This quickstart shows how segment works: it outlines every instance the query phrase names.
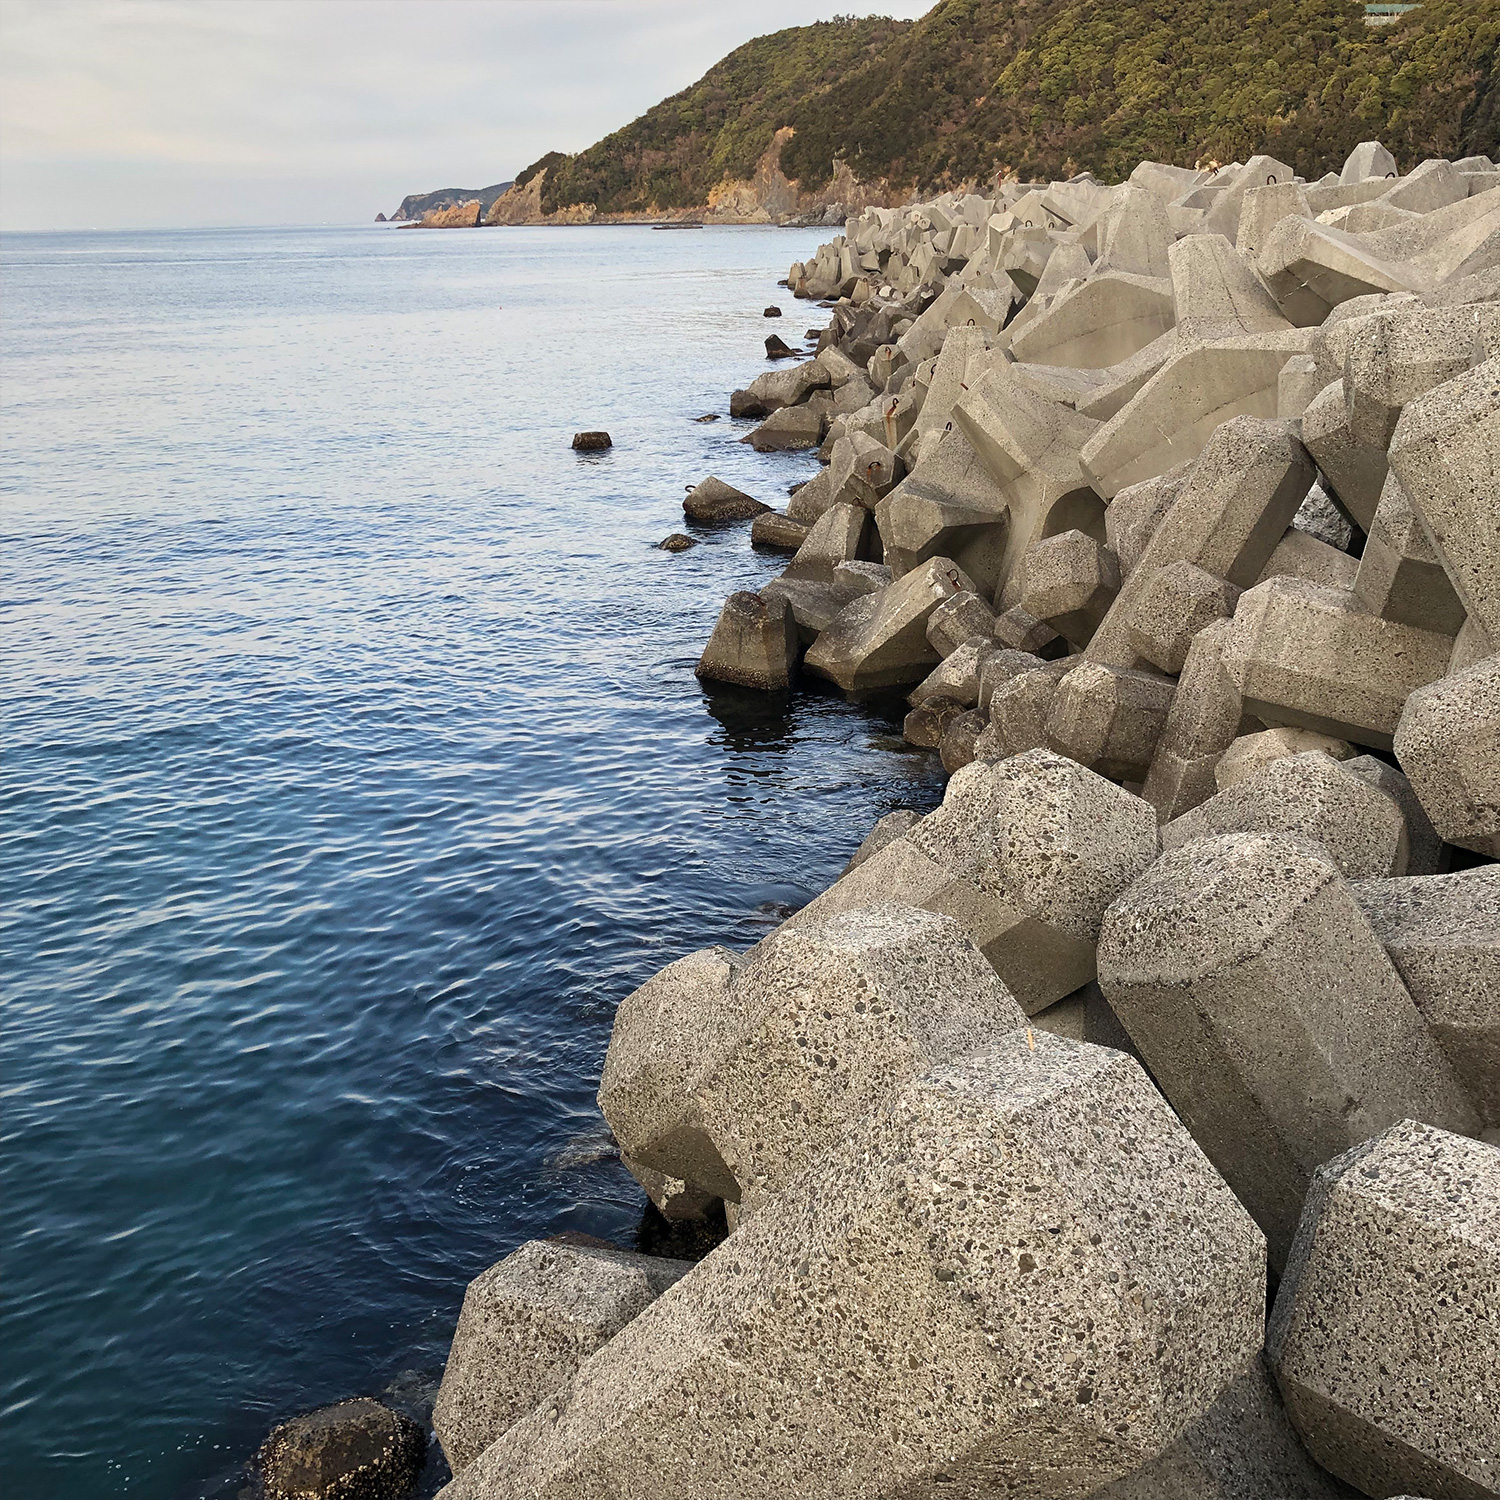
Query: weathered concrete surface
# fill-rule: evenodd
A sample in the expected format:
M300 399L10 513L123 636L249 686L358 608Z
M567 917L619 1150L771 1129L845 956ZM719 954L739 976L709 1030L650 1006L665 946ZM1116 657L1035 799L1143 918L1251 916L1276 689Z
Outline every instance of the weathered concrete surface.
M898 809L880 818L841 872L847 874L892 842L904 835L920 820L921 815L912 809Z
M1453 639L1365 614L1352 595L1285 577L1272 579L1247 591L1240 599L1224 650L1225 666L1250 711L1272 726L1303 727L1387 752L1409 695L1445 674Z
M1500 358L1492 357L1473 369L1411 401L1404 409L1390 445L1390 462L1427 532L1470 619L1479 622L1494 650L1500 650Z
M1180 674L1193 638L1211 622L1232 618L1241 590L1235 585L1208 572L1189 561L1179 560L1152 571L1123 623L1128 643L1137 655L1166 674Z
M997 649L987 636L973 636L947 655L909 694L908 701L915 707L939 697L956 701L963 709L979 706L984 666ZM929 640L933 634L929 620Z
M786 689L797 676L799 635L789 602L741 592L728 596L709 641L695 670L698 677L764 690Z
M1492 1397L1497 1366L1496 1330L1500 1325L1500 1150L1406 1119L1326 1164L1312 1185L1268 1328L1267 1349L1290 1414L1314 1458L1368 1495L1385 1496L1405 1490L1446 1500L1481 1500L1500 1491L1500 1407Z
M1319 843L1333 859L1347 880L1385 878L1407 874L1410 843L1405 820L1399 805L1376 786L1348 771L1326 752L1314 749L1279 757L1164 826L1161 835L1164 851L1198 840L1236 832L1283 833Z
M1249 779L1272 762L1311 751L1321 751L1336 761L1345 761L1354 757L1354 749L1347 742L1311 731L1291 728L1277 728L1238 737L1220 757L1213 771L1218 791L1224 791Z
M1051 746L1112 780L1143 782L1148 773L1171 706L1176 686L1170 679L1151 672L1121 669L1085 660L1061 678L1046 721L1046 730Z
M1456 636L1465 623L1466 612L1452 585L1424 524L1419 520L1396 474L1387 475L1350 591L1366 611L1392 621L1447 636Z
M1413 692L1404 704L1394 738L1395 754L1435 828L1447 841L1491 858L1500 858L1500 657L1490 656L1467 670Z
M847 692L919 682L940 659L926 639L926 624L934 609L957 592L974 592L973 582L949 558L937 557L897 579L888 589L861 597L843 609L808 651L803 664L809 672L833 681Z
M493 1446L444 1493L444 1500L646 1500L659 1494L663 1475L696 1500L818 1494L850 1500L923 1493L1043 1495L1078 1500L1158 1456L1222 1395L1260 1348L1264 1265L1261 1237L1133 1061L1120 1054L1018 1029L989 1051L909 1085L590 1360L563 1391Z
M1108 905L1157 855L1156 819L1149 805L1074 762L1042 749L993 763L977 761L949 782L942 808L788 920L794 926L875 901L898 900L953 916L964 928L1029 1015L1087 984L1094 976L1098 926Z
M975 637L993 637L995 614L976 593L962 592L946 600L935 609L929 618L926 631L928 642L944 659Z
M1068 530L1033 544L1024 558L1020 606L1025 612L1045 622L1076 647L1086 646L1120 589L1120 570L1114 555L1096 538L1078 530Z
M768 511L772 508L713 476L709 476L689 491L683 503L684 512L689 519L704 524L716 524L752 518Z
M1486 1128L1500 1128L1500 866L1488 866L1446 875L1358 882L1353 889L1357 900L1480 1113Z
M1098 953L1100 986L1181 1118L1266 1233L1271 1264L1279 1269L1288 1254L1311 1173L1323 1162L1395 1121L1412 1116L1470 1133L1478 1128L1478 1116L1338 870L1321 845L1278 834L1241 833L1192 843L1168 852L1112 905L1103 922Z
M433 1412L434 1428L453 1472L459 1475L496 1439L572 1376L582 1363L691 1268L690 1262L547 1240L532 1240L477 1277L467 1289Z
M376 1400L364 1397L339 1402L281 1423L257 1451L253 1466L261 1483L255 1489L269 1500L401 1500L415 1489L426 1455L426 1433L416 1422Z

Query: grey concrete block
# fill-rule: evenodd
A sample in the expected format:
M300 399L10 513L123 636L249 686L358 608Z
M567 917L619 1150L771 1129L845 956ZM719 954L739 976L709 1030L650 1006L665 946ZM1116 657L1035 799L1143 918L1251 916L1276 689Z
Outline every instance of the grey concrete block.
M1105 514L1106 543L1116 555L1122 576L1128 576L1138 564L1155 532L1177 498L1191 468L1190 464L1183 464L1153 478L1119 491L1112 500Z
M750 593L731 593L721 610L713 632L695 670L698 677L764 690L786 690L797 676L799 641L797 626L790 603L784 599L769 599Z
M1171 284L1164 279L1103 270L1054 303L1010 342L1016 360L1066 368L1096 369L1111 366L1130 357L1174 326L1175 316Z
M1047 717L1046 730L1051 746L1112 780L1144 782L1165 725L1175 689L1172 680L1149 672L1117 668L1085 660L1062 677Z
M1047 721L1059 681L1077 663L1073 657L1013 673L993 686L987 710L990 718L989 726L976 745L976 757L983 759L1003 759L1029 750L1050 748Z
M937 663L938 656L926 639L926 626L933 609L957 592L974 590L972 581L948 558L934 558L902 576L883 592L865 595L845 607L809 649L804 660L805 670L833 681L847 692L919 682Z
M921 815L912 809L899 809L881 817L861 843L840 874L847 874L892 842L904 835L920 820Z
M1120 569L1112 552L1095 538L1079 530L1068 530L1034 543L1023 560L1020 608L1046 623L1077 648L1086 645L1119 591Z
M1439 874L1447 868L1447 851L1441 837L1434 828L1409 780L1401 771L1374 755L1363 754L1341 761L1345 770L1378 788L1394 802L1401 811L1405 822L1408 851L1406 874L1413 876Z
M1292 1419L1316 1460L1370 1496L1386 1496L1405 1490L1449 1500L1481 1500L1500 1491L1500 1407L1492 1397L1497 1371L1496 1330L1500 1325L1500 1151L1408 1118L1328 1163L1314 1181L1269 1324L1266 1348Z
M1446 677L1410 694L1404 705L1394 739L1395 754L1435 828L1446 841L1493 858L1500 858L1500 657L1490 656L1458 675Z
M788 919L793 926L878 900L898 900L950 915L960 923L1029 1015L1086 985L1093 977L1098 925L1109 902L1156 857L1156 820L1149 805L1072 761L1039 749L996 762L976 761L949 782L943 805L909 833Z
M1340 178L1341 183L1350 184L1372 179L1393 179L1397 171L1396 161L1389 151L1378 141L1366 141L1356 146L1344 163Z
M770 511L771 507L713 476L710 476L689 490L683 502L683 509L688 519L704 524L716 524L748 519Z
M1012 679L1022 674L1042 669L1045 664L1037 657L1030 653L1005 649L996 649L986 656L981 667L977 706L988 712L995 693Z
M1178 332L1186 338L1219 339L1247 335L1285 332L1291 326L1261 281L1250 262L1236 250L1232 231L1227 239L1219 232L1178 239L1168 252Z
M565 1383L585 1360L691 1269L691 1263L556 1241L534 1239L469 1283L433 1412L434 1427L454 1475L461 1474L499 1437Z
M1163 849L1174 849L1196 840L1237 832L1283 833L1319 843L1349 880L1406 875L1410 850L1405 820L1396 802L1371 782L1349 772L1324 751L1313 749L1274 758L1246 777L1162 827Z
M1357 526L1368 532L1389 470L1385 447L1376 448L1360 443L1355 436L1341 378L1331 382L1313 398L1301 417L1301 437L1323 475L1327 491Z
M1366 614L1352 595L1283 576L1258 585L1242 595L1224 649L1225 666L1242 695L1246 708L1269 725L1308 728L1380 750L1388 750L1409 695L1443 674L1452 651L1452 638Z
M1183 559L1154 570L1134 600L1124 625L1127 642L1137 655L1161 671L1175 675L1182 670L1190 644L1200 631L1215 621L1232 618L1241 589Z
M988 716L979 709L967 709L948 720L944 726L937 745L941 762L946 773L951 777L977 757L979 741L988 723Z
M998 650L987 636L974 636L947 655L909 695L908 700L915 708L934 698L944 698L957 701L962 708L972 708L980 705L982 671L990 656ZM931 624L929 620L929 638L931 634Z
M1336 761L1346 761L1354 757L1354 749L1348 742L1307 730L1279 727L1238 737L1220 757L1215 768L1215 781L1219 791L1225 791L1249 779L1272 762L1309 751L1321 751Z
M1469 617L1479 621L1491 643L1500 648L1500 357L1492 359L1411 401L1403 411L1390 446L1390 461L1425 528Z
M1295 525L1286 532L1257 578L1256 584L1277 577L1289 577L1347 592L1353 589L1358 572L1359 560L1345 552L1327 544Z
M1099 983L1174 1108L1267 1235L1270 1263L1279 1270L1288 1254L1311 1173L1323 1162L1397 1120L1414 1117L1466 1132L1479 1128L1474 1109L1336 866L1321 845L1279 834L1240 833L1197 841L1169 851L1112 905L1103 922L1098 951Z
M968 712L967 706L954 698L941 695L932 695L925 698L908 712L903 721L902 733L906 742L921 748L938 749L956 719Z
M1353 889L1357 900L1480 1113L1485 1128L1500 1128L1500 866L1487 866L1446 875L1358 882Z
M1141 795L1155 807L1160 821L1167 822L1210 798L1217 791L1216 768L1220 758L1241 733L1244 715L1241 695L1223 667L1223 651L1232 623L1225 621L1211 624L1197 635L1189 648L1166 721L1151 762Z
M944 659L975 637L992 638L996 615L981 597L971 592L960 592L938 605L928 620L926 632L929 643Z
M994 631L996 643L1006 648L1031 653L1040 653L1058 641L1057 633L1044 623L1017 606L1007 609L997 616Z
M870 513L860 505L841 502L831 505L814 524L784 572L784 578L830 582L839 563L858 560L865 555L865 544L870 528Z
M933 1491L1083 1497L1160 1455L1216 1400L1256 1355L1262 1335L1264 1257L1259 1235L1131 1058L1018 1030L990 1050L906 1087L587 1363L559 1396L512 1430L444 1493L444 1500L579 1500L656 1494L664 1475L694 1500L833 1494L852 1500Z

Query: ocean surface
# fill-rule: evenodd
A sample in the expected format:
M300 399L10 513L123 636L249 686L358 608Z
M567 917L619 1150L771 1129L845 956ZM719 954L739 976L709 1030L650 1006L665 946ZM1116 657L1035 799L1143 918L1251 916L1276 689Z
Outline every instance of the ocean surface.
M808 689L787 700L701 689L691 670L724 596L776 572L737 525L676 556L653 545L682 524L683 489L711 471L779 505L811 457L759 457L737 442L748 424L694 422L759 372L768 329L795 341L820 315L774 285L820 231L592 229L427 233L372 227L5 236L0 384L4 424L0 902L1 1492L24 1500L190 1499L239 1493L246 1459L276 1420L348 1394L381 1394L416 1411L431 1398L466 1281L529 1237L575 1229L634 1244L644 1199L617 1160L592 1100L617 1001L666 962L712 941L746 946L830 881L874 820L896 806L934 806L943 782L933 756L904 747L894 713ZM613 451L575 456L573 431L608 428Z

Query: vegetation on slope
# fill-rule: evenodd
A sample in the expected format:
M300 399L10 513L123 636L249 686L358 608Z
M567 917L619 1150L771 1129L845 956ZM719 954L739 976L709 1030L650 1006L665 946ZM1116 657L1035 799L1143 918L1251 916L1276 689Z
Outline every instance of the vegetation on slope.
M1495 65L1500 43L1500 12L1491 0L1431 0L1390 26L1367 28L1356 0L1166 0L1108 5L1089 0L945 0L864 66L803 103L788 120L798 131L780 156L785 173L806 183L826 181L836 157L848 161L859 177L930 189L1013 169L1024 178L1053 177L1087 169L1115 181L1142 159L1229 161L1266 149L1314 176L1339 165L1358 140L1379 136L1407 167L1427 155L1495 154L1500 145Z
M733 51L692 86L657 105L636 121L572 158L552 153L516 177L523 187L543 166L550 169L541 194L545 212L576 203L593 203L604 213L653 211L701 205L724 178L748 179L780 127L788 122L801 100L856 71L912 26L884 18L841 18L760 37Z

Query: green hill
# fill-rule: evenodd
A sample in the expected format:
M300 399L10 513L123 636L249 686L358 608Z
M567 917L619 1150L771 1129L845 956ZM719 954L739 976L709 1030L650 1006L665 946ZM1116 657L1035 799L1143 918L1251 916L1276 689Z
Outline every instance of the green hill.
M837 157L867 183L883 179L894 189L935 190L1013 170L1023 178L1050 178L1087 170L1117 181L1141 159L1228 161L1269 150L1313 177L1338 166L1359 140L1380 137L1406 168L1427 156L1500 155L1500 96L1495 82L1500 16L1495 0L1432 0L1388 26L1367 27L1359 0L1158 0L1110 5L1094 0L943 0L918 22L840 19L760 37L732 53L691 86L577 156L548 155L516 178L522 187L545 166L541 206L546 213L590 202L604 215L701 207L722 181L748 179L782 125L796 131L780 152L781 170L809 193L827 184Z
M594 203L601 213L649 212L705 205L712 189L725 179L748 179L780 126L785 125L805 98L860 70L913 25L884 18L862 19L841 18L760 37L733 51L692 86L658 104L640 118L574 157L551 153L516 177L522 187L543 167L550 168L541 200L545 212L580 203Z
M1025 178L1051 177L1088 169L1115 181L1142 159L1230 161L1266 149L1314 175L1337 166L1359 140L1379 136L1406 166L1429 155L1493 154L1497 147L1496 54L1500 41L1500 10L1492 0L1431 0L1390 26L1367 27L1361 4L1346 0L1157 0L1150 4L1101 4L1094 0L946 0L862 68L803 104L789 122L798 130L781 155L789 177L822 181L840 156L861 176L932 188L1009 169Z

